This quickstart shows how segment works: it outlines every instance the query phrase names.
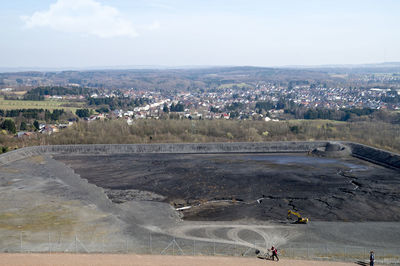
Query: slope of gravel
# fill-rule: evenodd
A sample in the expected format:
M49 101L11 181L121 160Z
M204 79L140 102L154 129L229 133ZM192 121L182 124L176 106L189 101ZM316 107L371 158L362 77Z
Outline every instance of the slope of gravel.
M73 251L75 247L81 252L114 252L161 253L176 238L186 254L191 254L195 245L197 254L213 254L213 248L222 254L228 254L240 250L244 252L253 248L264 250L272 244L282 249L307 246L319 252L335 246L339 254L343 254L343 247L352 246L361 248L363 253L371 248L382 250L400 247L400 235L399 172L353 158L335 159L310 157L303 154L137 154L79 155L65 154L35 154L0 165L0 251L6 252L19 251L22 238L22 251ZM293 224L286 220L287 208L297 209L311 220L308 225ZM182 212L177 212L174 208L193 206ZM79 238L78 246L74 246L74 236Z

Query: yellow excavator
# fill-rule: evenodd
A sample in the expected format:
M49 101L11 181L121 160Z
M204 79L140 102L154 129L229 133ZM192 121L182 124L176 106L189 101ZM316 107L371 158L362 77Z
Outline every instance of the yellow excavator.
M296 223L303 224L307 224L309 220L308 218L304 217L301 216L300 213L292 211L293 210L288 210L288 217L286 218L290 219L291 218L291 214L295 215L299 219L297 219Z

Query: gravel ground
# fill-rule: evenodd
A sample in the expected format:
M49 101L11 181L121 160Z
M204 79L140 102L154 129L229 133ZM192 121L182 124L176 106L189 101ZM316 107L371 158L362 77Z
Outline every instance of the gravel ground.
M68 167L62 162L47 155L29 157L0 167L0 252L46 252L50 249L59 252L74 250L74 235L79 236L78 252L86 252L83 246L92 252L125 252L146 253L159 254L169 245L174 237L186 254L234 254L238 255L254 245L261 250L276 244L281 251L288 250L286 256L295 253L297 259L305 255L319 259L321 251L329 251L330 259L342 259L344 255L356 255L361 259L369 249L374 249L379 258L400 254L400 222L366 222L363 213L375 212L382 214L389 213L394 221L400 215L395 210L400 208L395 192L398 176L397 172L362 162L361 165L371 167L367 172L361 167L358 178L335 173L334 181L320 184L321 190L311 196L318 198L337 191L334 185L339 183L354 193L340 192L348 204L336 198L330 204L336 207L333 212L346 208L344 215L355 213L358 218L357 222L337 221L315 221L313 213L320 216L330 208L324 203L314 204L307 215L312 219L308 225L291 224L285 220L268 221L262 210L268 202L286 214L288 203L282 199L268 198L261 204L249 208L248 215L254 211L255 216L237 218L237 209L225 209L223 203L216 214L226 218L236 218L228 221L184 221L168 202L158 202L161 196L170 197L174 187L182 190L181 196L189 195L184 178L191 175L198 178L198 173L204 166L206 174L215 171L215 167L220 167L219 177L206 176L210 181L225 177L220 173L225 169L232 171L240 170L235 176L241 184L235 186L238 198L248 201L254 201L262 186L249 186L255 193L251 194L242 189L248 184L239 177L247 169L241 169L248 159L242 157L230 169L222 155L204 160L207 156L189 155L200 163L199 168L190 168L185 156L170 157L176 162L166 172L177 169L181 183L174 181L172 174L159 183L161 191L142 189L140 194L129 182L137 173L142 171L142 186L150 188L154 185L152 178L158 178L170 163L154 155L150 165L143 163L150 157L117 156L113 159L97 155L94 161L84 157L64 156L68 163L79 164L89 170L75 172L73 167ZM117 189L113 196L120 199L119 204L110 200L102 187L107 181L110 185L107 189ZM213 199L219 193L228 191L228 185L221 190L212 186L203 193ZM296 170L289 165L284 167L289 175L282 178L293 178L299 182L306 176L296 176ZM255 164L254 170L262 172L265 165L274 165L261 158ZM273 190L274 196L287 190L291 183L285 181L282 187ZM363 179L365 175L378 175L379 170L384 174L375 180ZM305 199L295 195L292 204L301 204ZM320 171L330 172L334 167L334 163ZM305 193L303 186L292 193ZM282 217L282 213L272 211L273 215ZM202 191L197 183L193 191ZM371 206L371 208L361 209L356 206ZM314 166L307 164L301 171ZM359 247L356 251L345 246ZM373 197L382 202L374 204ZM253 256L254 248L246 254ZM171 248L164 254L173 254ZM354 179L360 186L356 189ZM381 220L390 220L383 215ZM289 251L292 247L301 249ZM83 178L89 176L90 182ZM208 217L213 213L205 212ZM195 243L196 252L192 252ZM229 215L224 216L224 209ZM135 163L128 163L135 159Z

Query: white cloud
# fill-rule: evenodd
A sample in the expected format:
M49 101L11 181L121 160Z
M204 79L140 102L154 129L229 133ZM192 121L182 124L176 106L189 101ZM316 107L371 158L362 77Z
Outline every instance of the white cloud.
M160 29L160 27L161 27L159 22L157 21L155 21L151 24L142 26L141 28L145 30L151 31Z
M77 33L94 35L103 38L108 38L121 36L134 37L138 35L132 23L128 19L124 18L116 8L102 4L93 0L57 0L57 2L51 5L48 10L35 12L32 16L21 16L27 28L44 27L48 27L58 31L70 33Z

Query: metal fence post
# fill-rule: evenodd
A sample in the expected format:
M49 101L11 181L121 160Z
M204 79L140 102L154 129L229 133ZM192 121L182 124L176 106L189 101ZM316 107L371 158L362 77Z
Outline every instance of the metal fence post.
M105 247L104 242L104 236L102 236L102 252L104 255L105 249L105 248L104 245Z
M326 245L325 249L326 247L325 253L326 251L325 257L329 257L328 253L329 254L328 248L328 244L326 244Z
M213 245L214 257L216 254L216 245L215 247L216 244L214 239Z
M150 231L149 236L149 240L150 250L150 254L153 254L152 247L152 235Z
M193 240L193 256L195 256L195 244L196 246L195 240Z
M48 234L48 239L49 253L51 253L51 245L50 232Z
M128 253L128 250L129 246L128 248L129 242L127 241L129 241L127 238L126 243L126 252L124 253Z
M175 236L173 239L172 245L173 249L173 257L175 255L175 251L174 250L175 250L174 245L175 247Z
M365 246L364 249L364 254L363 259L366 258L367 258L367 252Z
M22 231L20 231L20 253L22 253Z
M77 236L75 233L75 253L77 253Z

